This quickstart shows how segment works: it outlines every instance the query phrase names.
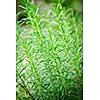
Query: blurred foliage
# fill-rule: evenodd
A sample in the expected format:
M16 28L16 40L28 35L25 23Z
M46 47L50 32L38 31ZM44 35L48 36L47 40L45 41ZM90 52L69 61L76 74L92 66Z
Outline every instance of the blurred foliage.
M82 12L83 0L45 0L46 2L51 3L61 3L62 5L63 6L67 8L72 8L77 11Z

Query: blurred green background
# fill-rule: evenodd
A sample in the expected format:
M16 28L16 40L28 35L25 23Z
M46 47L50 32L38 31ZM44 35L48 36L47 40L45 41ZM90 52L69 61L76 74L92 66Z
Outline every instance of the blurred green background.
M76 11L78 12L82 12L83 10L83 0L16 0L16 11L17 13L22 10L21 6L20 8L19 5L23 5L27 2L29 1L33 3L38 5L41 4L42 1L42 4L45 4L49 6L49 4L54 3L61 3L63 7L66 7L66 9L71 8L72 8Z

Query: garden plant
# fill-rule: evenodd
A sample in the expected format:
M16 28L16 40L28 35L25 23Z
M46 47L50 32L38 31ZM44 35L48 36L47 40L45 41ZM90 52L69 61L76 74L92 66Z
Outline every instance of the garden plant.
M82 100L83 92L83 64L82 66L83 60L82 61L83 55L83 51L82 53L83 47L82 48L83 37L82 16L81 14L77 12L77 13L71 8L66 9L66 7L62 6L60 2L58 3L52 3L49 10L43 11L41 11L41 7L32 3L28 1L24 0L24 5L20 5L20 6L23 10L21 12L17 13L17 18L19 13L24 13L25 18L16 21L16 100Z

